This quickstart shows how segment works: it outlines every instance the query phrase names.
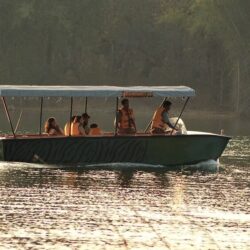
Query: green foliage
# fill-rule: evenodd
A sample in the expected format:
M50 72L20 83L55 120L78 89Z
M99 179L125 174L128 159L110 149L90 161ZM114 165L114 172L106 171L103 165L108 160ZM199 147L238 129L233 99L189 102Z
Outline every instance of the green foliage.
M48 84L52 83L75 84L104 84L108 83L123 84L182 84L186 83L196 88L201 99L197 98L197 103L212 109L219 108L246 114L249 106L249 70L250 32L248 28L250 20L250 0L184 0L180 1L166 0L47 0L40 1L34 0L1 0L0 5L0 55L2 59L0 63L0 79L2 83L39 83Z

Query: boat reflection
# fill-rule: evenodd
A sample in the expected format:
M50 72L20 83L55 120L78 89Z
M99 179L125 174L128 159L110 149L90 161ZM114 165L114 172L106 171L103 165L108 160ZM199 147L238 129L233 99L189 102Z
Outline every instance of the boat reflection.
M113 185L128 188L136 184L139 185L138 175L143 174L150 175L150 178L160 187L165 188L170 186L168 174L174 173L180 175L194 175L195 172L199 172L199 174L215 173L219 170L217 162L206 162L203 164L198 164L191 166L178 166L173 169L173 167L169 168L156 165L146 165L127 163L128 164L123 163L109 164L100 166L100 164L95 165L69 166L57 165L37 164L11 163L5 162L1 163L0 172L1 170L0 181L9 187L19 187L23 188L34 187L42 187L53 188L54 186L61 185L67 187L84 189L86 190L98 186L106 187L110 185L110 178L109 180L104 177L107 173L113 176L112 179ZM147 185L147 183L143 183L143 185Z

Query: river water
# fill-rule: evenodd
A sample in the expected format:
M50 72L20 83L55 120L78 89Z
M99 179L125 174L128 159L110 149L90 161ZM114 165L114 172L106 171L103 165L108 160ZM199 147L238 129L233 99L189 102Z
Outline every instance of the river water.
M100 168L77 166L70 168L63 166L54 166L17 163L0 162L0 249L178 249L229 249L250 250L250 187L249 183L250 163L250 145L249 126L236 121L220 120L216 118L203 123L186 119L188 126L194 129L209 130L216 132L223 128L228 134L232 134L233 138L218 163L210 161L206 163L188 167L181 166L174 169L169 169L158 166L141 166L130 164L122 164L110 165ZM29 116L23 123L30 124L33 118Z

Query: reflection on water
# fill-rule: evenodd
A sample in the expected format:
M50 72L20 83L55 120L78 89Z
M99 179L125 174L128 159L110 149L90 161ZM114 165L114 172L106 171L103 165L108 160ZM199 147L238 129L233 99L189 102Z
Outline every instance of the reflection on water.
M0 163L0 249L127 249L250 249L249 234L250 217L249 212L249 167L250 137L237 137L230 144L220 161L221 165L219 169L211 164L188 167L182 167L172 170L157 167L140 170L138 166L114 166L100 170L92 168L87 169L80 166L73 168L68 168L19 163Z
M250 163L250 137L248 136L237 136L239 137L235 137L230 143L230 146L224 154L225 161L229 163L232 162L237 165L243 165L247 162L249 165Z

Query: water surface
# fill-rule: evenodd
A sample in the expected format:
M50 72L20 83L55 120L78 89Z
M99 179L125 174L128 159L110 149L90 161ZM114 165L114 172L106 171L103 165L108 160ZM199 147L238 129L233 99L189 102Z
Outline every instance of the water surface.
M241 136L233 139L220 160L220 168L213 161L191 167L181 167L174 169L165 169L157 166L140 170L139 166L121 164L108 166L104 169L86 168L79 166L72 168L67 168L60 166L53 166L0 162L0 249L182 249L234 249L245 250L250 249L250 216L249 211L250 189L249 185L250 151L250 136Z

